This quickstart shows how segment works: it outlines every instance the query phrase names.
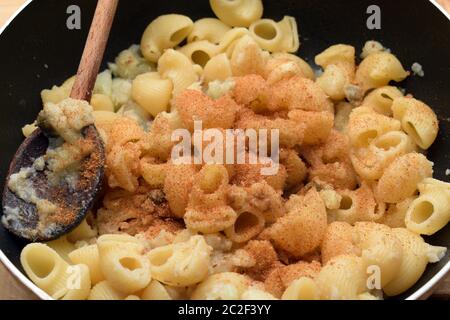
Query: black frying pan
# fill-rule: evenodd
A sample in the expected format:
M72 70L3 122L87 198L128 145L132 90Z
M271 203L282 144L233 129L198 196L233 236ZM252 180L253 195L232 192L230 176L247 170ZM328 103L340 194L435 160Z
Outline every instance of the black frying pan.
M279 0L264 0L265 17L280 19L286 14L296 17L299 24L302 44L299 55L310 62L314 62L314 56L332 44L343 43L355 46L359 53L365 41L373 39L379 40L395 54L408 69L415 61L421 63L425 71L425 78L411 77L400 85L433 107L440 120L440 135L427 155L435 164L435 177L442 180L448 180L444 173L449 166L450 126L450 20L427 0ZM0 159L0 178L2 190L9 163L23 138L20 129L24 124L32 122L41 108L40 91L60 83L76 72L96 3L91 0L34 0L14 20L0 36L0 97L1 105L0 128L0 144L2 152ZM148 23L161 14L178 13L188 15L193 19L214 16L207 0L170 0L162 1L142 0L124 1L120 4L104 61L112 61L119 52L133 43L139 43L141 35ZM0 224L0 248L13 265L22 271L19 256L24 243L7 232ZM417 297L430 285L429 280L436 280L440 271L450 264L448 252L440 263L429 266L421 280L400 298ZM82 29L70 31L66 26L67 7L77 3L82 10ZM381 9L382 21L381 30L369 30L366 25L368 5L377 4ZM433 245L450 246L450 224L437 234L426 239Z

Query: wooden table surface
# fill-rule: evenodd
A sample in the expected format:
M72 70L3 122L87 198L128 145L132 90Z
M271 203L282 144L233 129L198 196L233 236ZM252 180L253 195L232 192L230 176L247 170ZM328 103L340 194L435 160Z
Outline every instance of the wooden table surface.
M37 297L26 288L9 273L4 266L0 262L0 300L22 300L37 299ZM0 28L7 20L26 0L0 0ZM437 288L434 292L432 298L450 299L450 274ZM438 0L446 9L450 12L450 0Z

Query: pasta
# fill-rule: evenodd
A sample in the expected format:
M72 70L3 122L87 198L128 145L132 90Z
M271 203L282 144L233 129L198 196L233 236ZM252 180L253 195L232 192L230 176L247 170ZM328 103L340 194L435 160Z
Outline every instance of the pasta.
M328 262L321 270L315 280L319 289L321 299L330 300L356 300L359 295L367 291L366 282L366 274L363 259L359 257L343 255L335 258Z
M274 242L275 246L288 252L296 257L301 257L313 251L320 246L326 230L327 220L325 206L317 191L312 188L306 195L299 207L291 211L286 215L277 220L277 222L264 231L265 235Z
M56 299L64 297L68 293L67 282L69 275L67 271L69 264L58 255L57 252L46 245L37 243L27 245L23 250L20 257L23 268L30 279L40 288L45 291L51 296Z
M362 103L362 107L370 108L379 113L388 116L393 116L393 110L392 108L394 100L398 98L403 97L403 94L398 88L390 86L385 86L387 87L382 87L374 90L368 94Z
M339 191L341 198L340 204L338 210L330 210L330 214L338 221L344 221L353 224L358 221L375 221L383 217L385 211L385 207L384 203L379 203L375 198L372 189L367 184L363 183L361 187L354 191L347 190Z
M201 232L207 234L216 233L226 229L235 223L237 217L235 212L231 207L227 205L225 198L229 181L229 175L227 169L222 165L206 164L194 178L194 182L184 220L188 229Z
M211 248L206 243L202 236L193 236L188 241L154 249L148 253L148 258L153 279L157 280L165 284L176 287L184 287L196 284L200 282L207 277L209 265Z
M426 157L418 153L410 153L396 159L386 168L375 189L375 194L378 200L387 203L398 203L413 195L418 188L418 184L424 179L432 176L432 163L426 159Z
M440 260L446 252L446 248L440 247L434 247L425 243L421 237L405 229L400 228L392 230L394 234L400 241L403 249L403 255L402 262L398 270L397 277L392 280L383 290L388 296L393 296L401 293L405 291L413 285L418 280L425 270L426 265L430 262L436 262Z
M438 131L438 122L437 117L433 110L421 101L411 98L404 98L400 97L395 99L392 106L393 113L395 118L402 122L402 129L414 140L417 145L423 149L428 149L436 139Z
M100 260L97 245L92 245L84 246L71 252L69 255L70 261L74 264L82 264L86 265L89 269L90 281L94 285L106 279L105 278L101 269Z
M92 106L95 111L106 111L113 112L115 111L115 107L113 102L109 96L102 94L94 94L91 99L91 102L90 102Z
M78 241L91 239L97 236L97 230L90 225L88 224L87 219L84 219L82 223L76 228L70 232L67 236L67 238L70 242L74 243Z
M184 40L192 31L194 24L190 18L186 16L174 14L167 15L164 15L159 17L150 23L143 34L141 42L141 49L142 53L147 60L151 62L157 62L161 56L165 49L173 48Z
M173 299L164 285L159 282L155 280L152 280L149 285L145 288L141 295L142 300L173 300Z
M390 83L403 81L409 75L398 58L376 40L365 43L359 64L354 46L340 43L327 48L315 56L315 63L322 69L315 71L309 61L296 55L301 43L296 19L288 14L278 21L264 16L262 0L209 0L216 18L201 18L193 22L190 17L178 14L164 14L151 22L142 34L141 43L120 52L106 70L98 74L91 98L92 117L105 148L105 185L88 215L77 227L57 240L26 245L20 256L24 271L36 285L55 299L76 300L277 300L325 300L332 299L375 300L404 293L418 281L429 263L436 263L444 257L447 248L428 245L420 235L435 235L450 222L450 184L433 178L433 165L424 154L438 137L439 121L431 107ZM76 78L72 76L62 84L40 92L44 108L58 110L59 103L69 97ZM43 125L41 115L38 120L22 128L23 135L27 137Z
M319 290L314 280L310 278L306 277L301 277L293 282L285 291L282 296L282 300L319 300L320 296L319 295Z
M264 19L253 22L249 29L250 33L260 47L271 52L278 51L281 47L281 43L284 36L280 27L275 21L268 19Z
M170 208L175 215L179 217L183 217L187 208L189 200L189 195L193 185L194 179L196 172L195 166L189 165L179 165L169 164L166 177L164 183L164 187L163 189L166 195Z
M91 280L88 266L82 264L80 265L76 265L72 267L74 271L74 280L73 287L68 289L68 291L63 298L63 300L83 300L87 299L90 293L91 289ZM68 279L68 280L70 284L70 279Z
M120 292L116 290L106 281L102 281L94 286L91 291L89 295L88 300L121 300L126 297Z
M405 71L399 60L392 54L385 52L377 52L379 53L374 53L366 57L359 66L356 73L355 80L362 88L365 91L373 88L377 88L385 86L392 80L398 82L403 80L410 74Z
M230 273L222 273L210 276L196 287L191 296L191 300L238 300L242 298L242 296L247 290L251 282L245 276L235 273L228 272Z
M261 290L254 288L250 288L243 293L241 297L242 300L277 300L274 296L262 290Z
M173 86L171 80L161 79L157 72L152 73L147 73L137 76L132 85L131 97L143 108L148 112L155 117L160 113L168 110L169 102L172 96Z
M238 243L243 243L248 241L256 236L264 230L265 224L265 220L263 215L259 212L255 212L243 211L244 212L239 212L235 220L234 224L230 227L224 230L227 237L231 240Z
M313 70L309 64L306 61L299 57L293 54L276 52L272 54L272 60L276 60L286 62L292 62L296 64L300 69L302 72L303 76L311 80L315 80L315 74ZM269 66L270 64L270 60L268 64Z
M359 235L349 223L345 222L331 222L327 227L321 247L322 259L322 263L325 265L335 257L343 255L360 255L361 251L357 244L358 244L359 240Z
M142 255L137 244L130 242L113 241L113 239L109 240L103 238L102 241L98 241L98 250L101 270L106 279L111 286L122 293L129 294L145 288L151 280L150 267L149 263L146 257Z
M235 46L232 52L230 61L232 70L234 76L242 76L250 74L258 74L263 75L265 71L265 65L269 57L269 53L262 50L252 37L245 35L237 41Z
M158 61L158 71L163 78L170 79L173 84L173 96L177 96L179 94L185 89L197 81L198 81L200 72L194 66L190 60L186 56L181 53L171 49L169 49L162 55Z
M374 112L361 106L360 108L354 109L350 115L347 127L347 132L350 138L352 144L356 147L367 147L372 140L390 131L398 131L402 128L400 122L394 119Z
M406 227L410 230L419 234L428 235L432 235L444 227L450 220L450 210L448 210L450 203L450 191L447 185L447 189L443 186L437 185L433 187L429 187L421 193L419 197L413 201L410 205L405 218Z
M210 42L205 40L198 41L192 42L184 46L178 50L180 52L187 56L193 63L199 65L204 68L211 58L217 55L219 50L217 46Z
M322 89L334 100L343 100L346 96L346 87L353 79L355 75L356 64L355 61L355 48L348 45L339 44L330 47L320 54L315 57L315 62L324 69L324 73L317 79L317 82Z
M215 18L205 18L195 21L195 22L192 30L188 37L188 43L205 40L210 42L214 44L219 44L223 38L226 33L231 29L230 27L220 20Z
M376 228L369 227L369 232L363 228L363 230L357 230L364 233L360 237L362 238L359 247L361 250L361 256L365 265L369 267L372 266L379 268L380 274L380 289L383 288L392 281L396 277L402 262L403 256L403 251L401 243L397 237L393 234L389 228L381 228L379 224Z
M212 9L217 17L222 21L228 25L234 27L249 27L252 22L257 20L262 17L263 11L263 5L261 0L244 0L232 1L232 2L224 0L210 0L210 4Z
M278 23L269 19L264 19L253 22L250 26L249 29L251 35L262 49L272 52L295 52L298 50L300 45L299 41L297 25L294 18L287 16Z
M222 53L210 59L206 64L203 70L203 74L202 75L205 83L209 83L213 81L219 80L224 81L232 76L231 64L226 54Z
M56 240L51 241L47 243L46 244L52 249L56 251L58 255L64 259L65 261L70 262L69 256L70 252L74 250L75 248L76 247L72 243L68 241L67 236L64 236Z

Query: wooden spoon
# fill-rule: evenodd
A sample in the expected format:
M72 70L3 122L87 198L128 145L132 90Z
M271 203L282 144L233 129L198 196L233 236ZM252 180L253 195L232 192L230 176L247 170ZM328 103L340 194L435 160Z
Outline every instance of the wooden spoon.
M104 176L105 158L104 145L94 124L83 129L83 140L90 141L94 144L94 151L81 162L77 183L73 186L63 183L57 187L50 185L46 173L37 171L30 179L38 197L49 200L60 208L55 214L56 219L50 219L43 224L37 211L36 205L26 202L20 198L8 188L8 183L5 184L3 195L3 212L2 223L9 231L21 238L31 241L48 241L58 238L70 231L81 223L93 205L102 186ZM72 91L71 90L70 98L89 101L95 84L119 0L99 0ZM25 140L19 148L11 163L7 178L7 183L11 175L18 172L23 168L28 168L32 166L35 160L45 154L49 144L49 140L42 130L38 129Z

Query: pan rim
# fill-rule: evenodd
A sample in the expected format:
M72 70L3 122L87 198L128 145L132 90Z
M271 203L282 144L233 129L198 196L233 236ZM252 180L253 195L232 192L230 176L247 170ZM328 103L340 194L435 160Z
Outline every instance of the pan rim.
M2 250L0 250L0 260L9 272L27 288L42 300L55 300L42 290L37 287L32 281L13 264ZM435 287L446 275L450 273L450 261L448 261L433 277L411 295L405 298L405 300L419 300L428 298L427 294ZM27 0L7 21L4 26L0 28L0 36L12 22L33 0ZM435 0L429 0L429 2L439 9L450 22L450 14Z

